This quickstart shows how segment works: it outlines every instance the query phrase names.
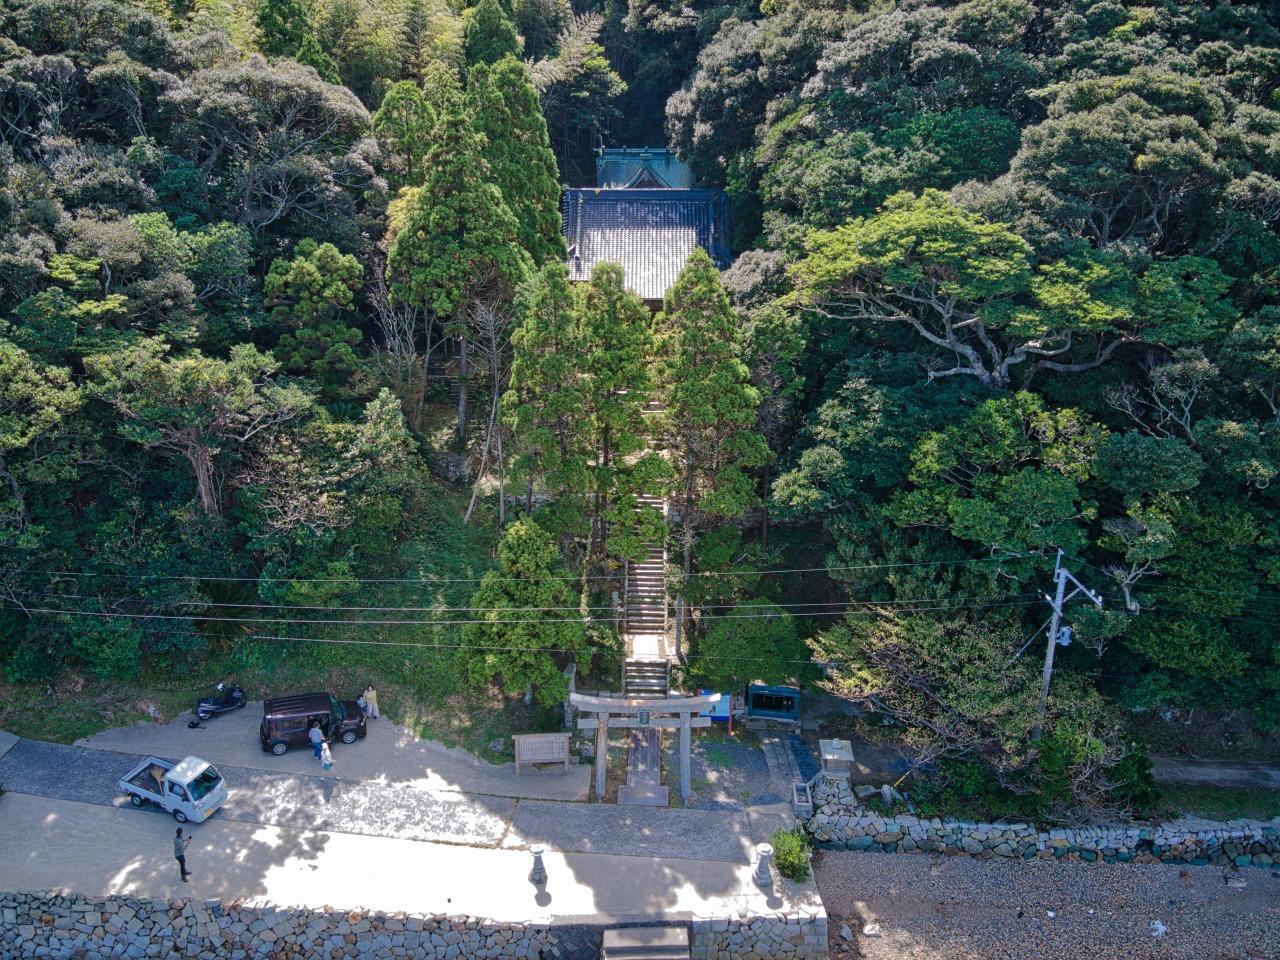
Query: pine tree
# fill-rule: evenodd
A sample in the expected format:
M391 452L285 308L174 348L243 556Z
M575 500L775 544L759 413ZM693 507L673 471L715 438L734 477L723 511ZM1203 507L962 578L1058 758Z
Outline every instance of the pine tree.
M260 36L259 48L264 55L275 57L294 57L302 46L310 30L308 13L301 0L260 0L256 10L256 18Z
M503 403L517 447L512 471L516 482L525 482L529 509L535 485L555 500L541 515L542 524L565 541L587 533L584 496L589 484L590 445L584 431L583 412L585 401L581 378L585 361L581 332L574 313L574 297L568 281L568 270L562 263L553 262L536 272L520 290L516 307L519 324L512 334L511 388Z
M479 64L470 72L468 93L477 129L488 138L484 153L492 175L518 222L520 241L537 266L552 260L563 260L566 255L559 205L560 189L557 164L550 143L537 92L530 81L526 65L509 55L493 65Z
M685 578L691 573L693 547L699 530L708 523L741 516L757 501L754 482L748 471L767 462L768 450L763 437L754 430L760 398L758 390L750 384L750 371L742 360L737 321L716 269L706 252L696 248L664 300L664 308L657 318L658 360L656 378L666 407L661 422L675 471Z
M497 0L482 0L465 13L464 46L467 64L495 63L507 56L519 57L520 51L519 39L510 15Z

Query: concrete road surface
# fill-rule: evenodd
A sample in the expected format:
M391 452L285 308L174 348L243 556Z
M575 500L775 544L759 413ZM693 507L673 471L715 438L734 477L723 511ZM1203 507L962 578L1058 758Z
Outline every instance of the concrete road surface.
M216 818L190 829L193 838L186 855L193 880L183 883L172 855L173 821L163 816L148 816L129 810L8 793L0 797L0 864L4 864L4 889L20 891L70 890L86 894L126 893L144 897L183 896L318 907L461 914L504 921L547 921L591 916L623 920L759 914L791 905L818 908L816 887L781 881L771 891L761 891L752 883L750 866L721 861L549 852L543 857L549 878L544 888L535 888L526 879L532 862L528 851L472 847L247 824Z
M567 775L559 765L517 776L513 764L493 765L464 751L420 738L407 729L384 718L369 721L367 738L350 745L335 744L332 750L337 773L344 779L409 784L423 789L551 800L581 801L587 799L592 767L584 764L571 764ZM78 741L78 745L133 754L181 757L192 753L214 764L311 775L320 769L309 748L294 749L281 758L262 751L258 733L263 713L262 702L252 701L242 709L207 721L203 728L187 728L192 715L186 712L167 724L147 723L109 729Z

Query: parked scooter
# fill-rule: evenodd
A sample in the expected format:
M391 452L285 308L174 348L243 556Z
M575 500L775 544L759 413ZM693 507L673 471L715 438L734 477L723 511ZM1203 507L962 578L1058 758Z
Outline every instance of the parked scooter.
M243 708L246 703L246 698L241 688L236 684L227 685L221 682L216 685L217 695L203 698L197 702L195 710L195 719L189 722L190 727L198 727L206 720L224 713Z

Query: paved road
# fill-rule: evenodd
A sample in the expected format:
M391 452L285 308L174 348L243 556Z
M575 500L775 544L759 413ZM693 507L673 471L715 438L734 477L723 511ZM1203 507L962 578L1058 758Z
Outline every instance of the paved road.
M746 864L751 862L754 843L766 841L775 829L790 827L795 821L786 805L734 813L697 810L588 804L576 807L568 816L564 804L521 800L504 846L524 846L538 841L558 850L638 856L672 856Z
M516 809L515 799L422 790L412 785L354 781L325 776L309 776L218 765L230 788L227 802L215 817L238 822L286 827L334 830L353 834L487 846L498 846ZM128 802L116 788L117 779L145 757L22 739L0 758L0 787L24 793L103 806L122 806Z
M186 859L194 877L182 884L172 854L173 821L105 806L8 793L0 797L0 857L6 890L70 889L86 894L124 893L140 897L181 897L264 900L283 905L460 914L514 921L548 922L586 916L621 921L763 913L783 901L814 906L818 899L814 885L782 884L767 893L753 885L750 866L717 861L549 852L543 857L549 881L541 888L527 882L531 861L527 851L471 847L241 823L216 817L194 828Z
M217 764L229 787L228 801L212 819L239 823L487 847L522 848L539 841L558 851L637 857L669 857L740 864L751 862L753 844L767 840L774 830L793 822L785 804L736 813L541 801L437 791L417 782L360 781L325 775L307 775ZM0 759L0 786L19 793L106 807L127 807L127 799L115 787L120 776L144 758L140 755L19 739ZM131 816L162 818L156 810L130 811Z
M336 744L332 750L339 775L350 780L410 783L433 791L570 801L587 800L592 767L573 763L566 774L561 767L517 775L512 763L492 765L464 751L420 738L410 730L384 718L369 722L367 737L351 745ZM168 724L146 723L109 729L77 742L77 746L168 757L196 755L218 765L309 775L317 766L308 748L296 749L279 758L263 752L258 738L263 704L251 701L245 708L217 718L196 729L186 726L191 714L182 714Z
M833 957L872 960L1243 960L1274 960L1280 956L1280 871L1257 869L1243 870L1244 890L1225 886L1220 868L1156 865L1031 862L838 852L820 854L815 872L831 921ZM880 936L861 936L864 922L879 923ZM1161 938L1153 936L1150 923L1158 921L1168 929ZM842 922L849 926L853 941L840 936Z

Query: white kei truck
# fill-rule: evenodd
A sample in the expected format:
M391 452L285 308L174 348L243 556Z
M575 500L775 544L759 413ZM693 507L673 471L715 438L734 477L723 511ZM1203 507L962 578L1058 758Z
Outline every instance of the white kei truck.
M225 781L211 764L195 756L189 756L177 763L152 756L144 760L118 781L119 789L128 795L130 803L137 808L154 805L171 814L178 823L203 822L226 801L227 793Z

